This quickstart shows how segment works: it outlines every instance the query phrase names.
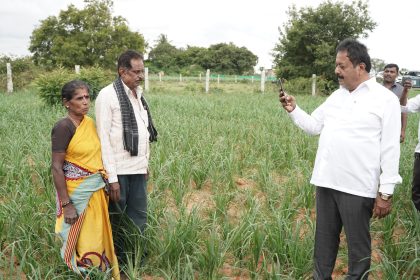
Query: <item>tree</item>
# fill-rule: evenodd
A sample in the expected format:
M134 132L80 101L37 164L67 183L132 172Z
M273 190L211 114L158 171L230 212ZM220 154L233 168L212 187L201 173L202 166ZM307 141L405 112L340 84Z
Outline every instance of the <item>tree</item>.
M359 0L346 5L342 2L335 2L327 1L319 5L316 9L308 7L297 10L295 6L290 7L288 12L289 18L288 22L284 26L284 32L279 28L280 36L279 41L276 45L273 52L275 68L278 76L289 79L300 77L309 77L314 73L322 76L331 81L335 79L334 69L335 49L339 42L346 38L350 38L367 37L367 31L371 31L375 28L376 24L369 16L367 3Z
M201 65L202 63L202 59L206 54L208 52L207 48L202 47L190 46L188 45L186 49L180 49L182 50L178 58L178 63L179 63L181 67L187 67L191 65Z
M33 63L30 56L20 57L16 56L12 56L0 55L0 64L3 67L0 67L0 92L6 92L7 86L6 88L7 82L7 69L6 64L10 62L13 76L13 89L21 89L25 87L32 82L35 77L39 75L40 71Z
M141 34L129 30L126 19L120 16L112 17L111 10L114 3L110 0L85 0L86 5L84 9L78 9L73 5L69 5L67 10L61 11L58 17L50 16L41 22L40 26L33 30L29 49L33 54L34 61L37 65L52 66L61 65L65 67L72 67L76 64L84 66L88 66L97 65L108 68L115 68L118 55L126 49L133 49L143 52L145 48L145 41Z
M253 67L257 64L258 57L244 47L238 47L231 43L221 43L213 45L208 48L189 46L185 49L179 49L171 44L166 35L161 34L149 54L149 58L147 62L153 71L164 71L168 73L178 73L193 74L197 72L201 72L205 69L211 69L213 71L225 74L244 74L253 73Z
M384 60L376 58L371 58L372 67L372 71L373 69L375 73L382 71L383 71L386 64Z
M156 41L154 46L149 53L148 59L153 69L166 72L166 73L170 73L179 72L179 66L177 62L178 57L181 51L171 44L166 34L160 34Z
M209 51L208 55L203 62L203 67L211 69L216 72L227 74L249 74L254 72L253 68L257 63L258 57L246 48L244 47L238 47L231 43L228 44L224 43L220 43L215 45L210 46L208 50Z

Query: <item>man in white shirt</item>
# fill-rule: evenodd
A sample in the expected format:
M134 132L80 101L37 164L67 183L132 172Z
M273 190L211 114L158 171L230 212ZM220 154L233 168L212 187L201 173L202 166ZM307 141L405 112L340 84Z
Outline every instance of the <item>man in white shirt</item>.
M330 279L333 271L340 241L340 232L344 226L348 247L348 274L346 279L367 279L371 256L370 217L382 218L389 214L391 207L391 198L396 184L402 181L398 173L400 150L399 140L401 124L398 98L390 91L369 77L371 62L366 47L354 39L345 39L336 48L336 64L335 71L341 88L333 92L310 116L298 107L293 96L280 92L280 102L296 125L309 134L316 135L320 134L319 143L311 183L316 186L316 209L317 213L314 255L314 279Z
M95 105L97 129L101 143L103 163L107 173L110 186L109 194L111 199L109 209L117 255L123 264L127 258L124 246L122 223L124 215L128 216L142 233L145 229L147 218L147 180L149 156L150 152L149 143L149 124L150 120L147 110L147 104L143 104L142 89L139 83L144 80L144 67L143 56L135 51L129 50L120 55L118 62L118 72L119 76L114 82L101 90L96 100Z
M419 142L415 148L414 161L413 175L412 186L412 200L417 210L420 211L420 124L419 122L418 134L418 138ZM404 79L403 84L405 89L400 100L402 107L402 111L410 113L420 112L420 95L414 96L416 97L411 98L407 101L408 92L412 85L412 81L409 79Z

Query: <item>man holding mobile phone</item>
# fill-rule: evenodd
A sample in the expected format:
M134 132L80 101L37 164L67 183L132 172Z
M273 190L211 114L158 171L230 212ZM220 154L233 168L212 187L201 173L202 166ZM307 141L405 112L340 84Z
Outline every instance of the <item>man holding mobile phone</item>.
M407 92L408 90L407 88L403 86L396 82L399 72L399 68L397 64L388 64L384 67L383 78L383 86L384 86L390 90L400 99L402 96L404 91ZM401 113L401 126L400 143L403 143L405 139L405 134L407 123L407 113Z
M400 116L401 112L397 96L368 76L371 66L370 57L365 46L356 40L344 39L336 49L336 65L335 70L340 86L310 116L297 106L295 97L280 92L280 102L295 124L310 135L320 135L311 183L316 186L316 223L313 279L330 279L334 268L340 241L340 233L344 226L348 248L348 269L347 279L367 279L371 261L371 248L370 221L371 217L383 218L390 213L395 185L403 181L398 173L400 152L399 138L401 126Z

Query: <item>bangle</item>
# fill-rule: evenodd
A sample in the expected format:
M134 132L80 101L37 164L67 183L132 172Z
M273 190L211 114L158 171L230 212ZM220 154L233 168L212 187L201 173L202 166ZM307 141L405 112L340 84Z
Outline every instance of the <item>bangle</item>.
M67 206L73 202L71 200L67 200L69 201L63 202L61 204L62 209L63 208Z

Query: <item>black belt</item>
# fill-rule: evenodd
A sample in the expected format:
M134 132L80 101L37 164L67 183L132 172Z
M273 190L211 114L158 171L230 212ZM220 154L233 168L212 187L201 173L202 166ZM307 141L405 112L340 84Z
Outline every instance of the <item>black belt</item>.
M414 158L416 159L420 159L420 153L414 153Z

